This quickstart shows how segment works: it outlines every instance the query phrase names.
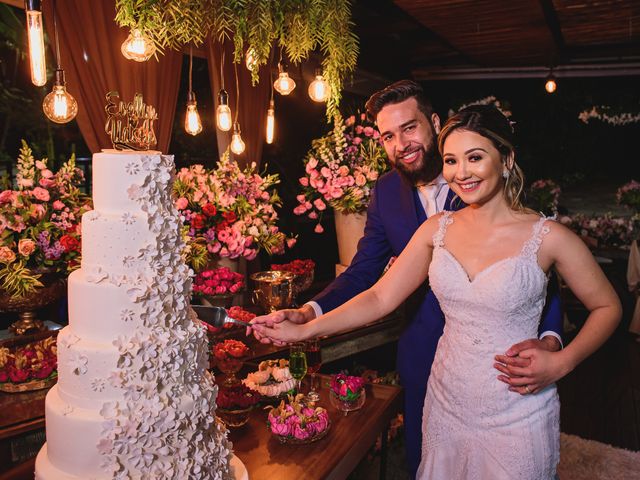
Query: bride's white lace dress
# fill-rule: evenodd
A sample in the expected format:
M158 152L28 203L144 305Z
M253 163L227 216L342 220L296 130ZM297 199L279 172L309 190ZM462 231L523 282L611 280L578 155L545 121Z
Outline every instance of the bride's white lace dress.
M488 480L550 480L554 478L559 458L559 403L555 384L534 395L522 395L508 391L508 386L496 378L499 373L493 366L495 354L504 352L512 345L528 338L536 338L546 294L547 277L537 263L537 251L548 228L544 225L545 217L535 224L531 238L525 243L520 254L494 263L470 279L460 263L445 247L446 228L453 220L450 212L445 212L440 221L440 227L434 238L434 250L429 272L430 284L446 317L444 332L439 342L431 372L424 406L422 460L417 478L433 480L479 479Z

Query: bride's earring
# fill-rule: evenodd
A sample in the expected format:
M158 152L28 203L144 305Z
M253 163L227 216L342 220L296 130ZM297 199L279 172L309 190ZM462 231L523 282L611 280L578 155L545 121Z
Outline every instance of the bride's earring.
M504 179L507 179L509 176L509 171L507 170L503 170L502 175Z

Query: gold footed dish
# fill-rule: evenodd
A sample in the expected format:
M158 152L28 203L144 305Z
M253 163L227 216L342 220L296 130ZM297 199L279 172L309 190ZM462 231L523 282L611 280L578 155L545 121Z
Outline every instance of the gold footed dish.
M254 407L253 406L243 409L230 410L217 407L216 412L218 417L224 424L230 428L238 428L244 426L249 420L250 414Z
M57 381L57 374L56 374L45 379L32 380L30 381L19 383L12 383L8 382L4 383L0 383L0 391L8 393L19 393L38 390L45 389L52 387Z

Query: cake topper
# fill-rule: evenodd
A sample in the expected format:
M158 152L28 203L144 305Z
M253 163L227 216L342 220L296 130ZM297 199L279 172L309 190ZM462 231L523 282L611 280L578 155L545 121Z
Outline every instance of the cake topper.
M154 129L153 122L158 118L154 107L143 102L143 96L139 93L135 94L133 101L126 103L120 99L119 93L114 90L106 94L107 103L104 107L108 117L105 126L105 132L110 136L113 147L117 150L148 150L156 145L157 141Z

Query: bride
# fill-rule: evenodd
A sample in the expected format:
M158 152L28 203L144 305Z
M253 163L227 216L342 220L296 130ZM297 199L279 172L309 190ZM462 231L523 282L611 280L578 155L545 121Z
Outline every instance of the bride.
M622 311L616 294L584 243L568 229L523 207L521 200L523 175L515 160L513 132L509 121L493 106L470 106L448 119L439 136L439 149L443 159L443 174L450 186L468 207L455 213L444 212L425 221L391 268L375 285L335 310L302 325L284 321L279 312L254 319L254 330L278 342L300 341L360 326L387 315L428 278L447 320L440 340L428 384L423 417L423 452L417 478L430 479L542 480L554 478L559 458L559 403L554 382L566 374L601 345L615 329ZM531 357L532 365L544 372L545 383L520 386L515 394L496 376L494 354L536 334L545 299L547 274L554 267L591 314L575 339L560 352L524 351L520 355Z

